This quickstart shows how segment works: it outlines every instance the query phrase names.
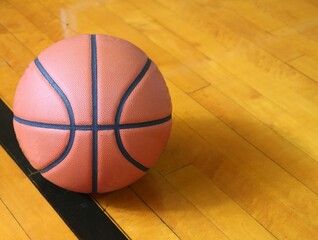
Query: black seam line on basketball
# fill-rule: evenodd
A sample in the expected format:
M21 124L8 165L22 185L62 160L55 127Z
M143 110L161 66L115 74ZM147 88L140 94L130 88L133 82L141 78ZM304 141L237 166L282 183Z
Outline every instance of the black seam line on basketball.
M151 60L148 58L146 63L141 71L129 87L121 99L121 100L117 109L115 119L115 125L119 125L120 124L120 120L124 105L130 95L135 88L143 78L146 73L148 70L151 64ZM119 149L122 154L129 162L142 171L146 172L149 168L146 167L134 159L127 151L124 146L121 138L119 129L115 129L115 135L117 144Z
M98 176L97 177L98 171L98 135L97 131L98 125L98 105L97 84L97 52L96 39L96 35L91 35L91 61L92 83L92 110L93 114L92 145L92 190L93 192L97 192L97 188L98 184L97 182Z
M70 127L69 131L70 129L70 134L68 142L62 154L51 163L47 166L40 170L41 173L44 173L48 171L63 161L70 151L72 147L74 141L75 135L75 131L73 128L75 125L75 120L73 111L70 103L66 95L49 74L40 62L38 58L37 57L34 61L35 64L43 76L57 93L63 102L67 110L68 115L69 117L71 129Z
M12 118L17 122L21 124L39 128L53 129L62 130L70 130L72 129L78 131L76 130L83 131L92 131L93 129L92 125L76 125L73 127L69 126L71 125L63 124L55 124L45 123L27 120L16 116ZM105 130L112 130L119 129L117 130L128 129L138 128L149 127L159 125L168 121L171 120L172 116L170 115L168 116L160 119L143 122L135 123L131 123L115 125L98 125L97 128L98 131Z

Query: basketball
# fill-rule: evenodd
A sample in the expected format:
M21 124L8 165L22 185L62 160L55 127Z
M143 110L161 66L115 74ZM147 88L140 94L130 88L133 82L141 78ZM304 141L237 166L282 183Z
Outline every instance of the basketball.
M143 51L128 41L115 37L97 34L95 35L83 34L60 41L47 48L33 61L28 66L20 80L16 90L13 109L14 114L13 123L18 142L24 154L30 163L44 178L57 185L68 190L84 193L113 191L127 186L142 177L159 159L169 137L172 122L171 117L172 107L169 93L163 77L155 64L147 56Z

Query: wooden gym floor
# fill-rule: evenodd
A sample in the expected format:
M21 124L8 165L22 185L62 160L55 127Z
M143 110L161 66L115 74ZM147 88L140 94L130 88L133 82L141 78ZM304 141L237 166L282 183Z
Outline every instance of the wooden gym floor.
M143 49L159 67L166 79L173 101L173 127L170 141L159 163L139 181L124 189L106 194L94 194L90 199L96 200L106 218L111 218L129 239L197 239L258 240L283 239L316 240L318 236L318 0L293 0L287 1L265 0L154 0L114 0L100 1L53 0L39 1L1 0L0 5L0 97L11 109L17 83L28 63L44 49L56 41L80 33L104 33L127 39ZM0 146L0 239L75 239L82 236L69 226L59 215L16 164L6 151ZM4 131L4 126L0 126L0 131ZM86 239L95 239L93 235Z

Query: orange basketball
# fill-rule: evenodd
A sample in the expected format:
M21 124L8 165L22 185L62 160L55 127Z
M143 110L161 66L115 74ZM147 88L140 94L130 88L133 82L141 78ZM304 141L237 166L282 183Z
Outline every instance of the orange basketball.
M108 192L127 186L141 177L157 162L170 134L171 124L171 100L163 77L154 63L139 48L128 42L118 38L102 35L80 35L56 43L45 50L28 66L17 87L14 103L14 128L20 146L32 166L36 169L47 179L57 185L69 190L86 193L93 192Z

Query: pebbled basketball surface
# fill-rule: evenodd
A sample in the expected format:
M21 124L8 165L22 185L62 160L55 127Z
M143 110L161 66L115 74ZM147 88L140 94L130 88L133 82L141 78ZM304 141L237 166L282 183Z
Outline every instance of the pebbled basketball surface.
M135 181L144 175L147 170L157 162L170 134L171 122L171 103L169 93L162 76L154 63L139 49L130 43L121 39L102 35L80 35L56 43L44 51L30 64L20 81L16 91L14 106L14 127L20 145L25 155L30 162L45 178L62 187L73 191L84 192L108 192L125 186Z

